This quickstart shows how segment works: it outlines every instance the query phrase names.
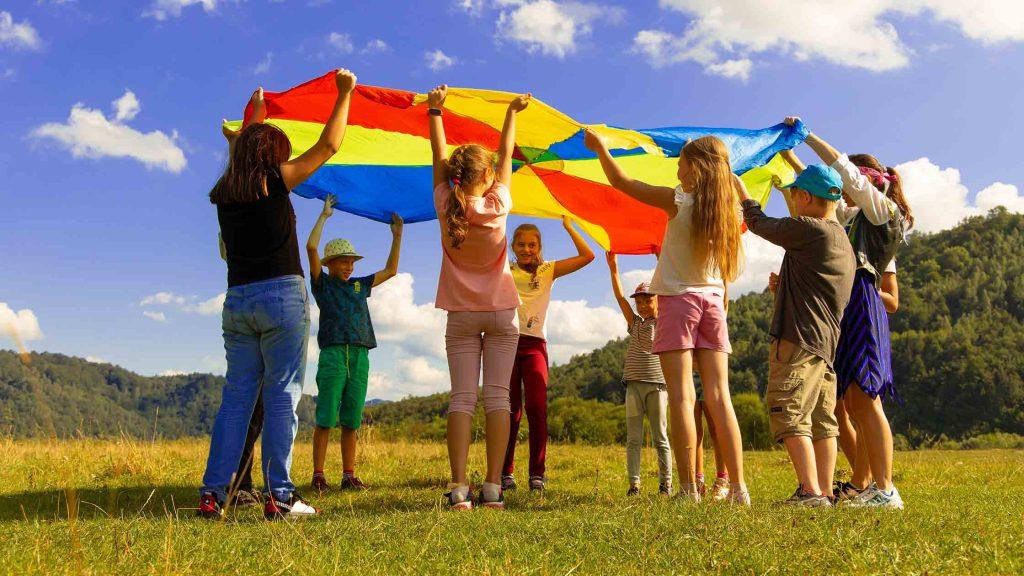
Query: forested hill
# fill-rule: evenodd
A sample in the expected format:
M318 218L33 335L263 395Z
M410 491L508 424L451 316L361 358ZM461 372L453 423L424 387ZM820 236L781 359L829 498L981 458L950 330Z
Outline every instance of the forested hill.
M0 350L0 434L16 436L115 436L123 434L136 438L193 436L209 434L217 410L224 381L222 377L199 373L164 377L144 377L114 365L89 362L83 359L50 353L31 353L26 367L14 352ZM303 427L312 422L312 402L305 396L298 408Z
M898 389L905 403L886 408L897 431L914 443L942 435L957 439L997 430L1024 435L1024 215L1014 215L1001 208L984 217L970 218L954 229L930 235L913 234L898 256L900 308L891 318L893 337L893 363ZM769 342L767 331L772 309L772 295L764 293L744 296L733 302L729 313L730 337L735 351L729 363L732 392L765 392ZM624 390L619 382L625 349L625 340L619 340L550 370L550 398L575 397L621 403ZM380 423L427 423L444 412L447 395L441 394L377 406L369 412Z
M893 332L893 362L898 388L906 404L887 407L896 430L914 443L943 435L960 438L996 431L1024 434L1024 217L998 209L983 217L973 217L952 230L930 235L913 235L899 255L900 310L890 318ZM173 437L208 434L218 405L223 378L205 374L146 378L115 366L50 353L32 354L26 367L13 352L0 351L0 433L16 436L43 435L117 435ZM768 328L772 302L770 294L750 294L731 303L729 321L734 354L729 362L732 392L763 392L767 374ZM626 343L619 340L551 369L550 398L579 398L618 403L622 401L621 372ZM366 415L376 423L405 427L413 435L417 427L436 428L448 402L446 393L371 406ZM576 422L616 415L590 406L579 408ZM312 401L304 396L299 409L303 430L312 422ZM571 408L564 402L556 407Z

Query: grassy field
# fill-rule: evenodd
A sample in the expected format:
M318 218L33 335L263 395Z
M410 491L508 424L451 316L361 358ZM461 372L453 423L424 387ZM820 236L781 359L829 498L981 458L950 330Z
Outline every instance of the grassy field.
M375 488L362 494L334 492L312 500L324 510L322 517L293 523L266 523L257 508L239 509L222 523L193 518L207 441L0 441L0 565L3 573L190 574L228 573L293 574L618 574L777 573L1024 574L1024 453L1017 451L923 451L897 454L897 481L908 507L904 512L782 509L771 505L790 494L794 485L785 455L776 451L747 454L748 481L755 504L751 510L657 498L652 452L645 453L645 497L626 500L623 447L553 446L549 451L549 489L542 497L523 491L509 495L507 512L479 510L466 514L447 513L439 502L448 472L443 445L377 442L370 438L363 442L360 475ZM297 444L294 475L300 486L308 482L310 445ZM336 480L340 464L336 446L332 446L328 477ZM482 472L482 448L476 445L470 463L476 477Z

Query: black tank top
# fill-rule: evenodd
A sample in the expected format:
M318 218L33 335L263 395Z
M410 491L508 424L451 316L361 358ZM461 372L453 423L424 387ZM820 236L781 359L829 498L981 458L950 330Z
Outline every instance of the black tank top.
M287 275L303 275L296 236L296 219L289 193L280 176L275 174L267 174L267 196L252 202L224 204L217 204L217 213L223 240L226 246L228 270L228 287L236 286Z

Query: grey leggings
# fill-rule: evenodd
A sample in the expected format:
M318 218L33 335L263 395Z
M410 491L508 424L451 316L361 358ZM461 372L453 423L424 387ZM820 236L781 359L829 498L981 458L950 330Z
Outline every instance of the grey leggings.
M641 453L644 435L643 421L646 414L652 433L652 442L657 452L659 468L659 481L663 484L671 484L672 478L671 461L672 456L667 431L667 413L668 396L666 385L635 381L627 381L625 401L627 420L627 470L632 484L639 484L641 475Z

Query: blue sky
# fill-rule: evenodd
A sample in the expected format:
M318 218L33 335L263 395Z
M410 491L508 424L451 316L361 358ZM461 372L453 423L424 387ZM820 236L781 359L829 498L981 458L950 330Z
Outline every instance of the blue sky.
M529 92L580 120L634 127L677 125L764 127L792 113L844 151L868 151L901 169L922 230L937 231L997 204L1024 211L1017 145L1024 123L1011 104L1024 101L1024 8L1010 0L950 1L790 2L781 13L770 0L680 0L592 3L543 0L400 2L165 0L130 1L22 0L0 6L0 75L5 137L0 146L0 322L17 328L31 349L61 352L115 363L144 374L224 370L217 296L225 290L225 269L216 252L216 216L205 195L225 165L219 119L238 117L252 88L285 89L338 66L353 69L362 83L422 91L437 83ZM377 323L383 345L373 353L373 395L389 398L444 389L446 381L440 346L441 316L431 308L439 263L437 225L432 222L407 227L400 276L378 294ZM621 334L602 260L556 284L549 338L558 362ZM339 213L328 224L324 237L349 236L366 255L356 273L382 268L390 240L386 226ZM781 260L778 252L752 241L742 290L760 289ZM548 258L569 255L570 246L557 223L541 222ZM295 198L300 238L305 238L320 208L316 202ZM653 257L622 259L630 283L654 267ZM14 345L0 334L0 347Z

